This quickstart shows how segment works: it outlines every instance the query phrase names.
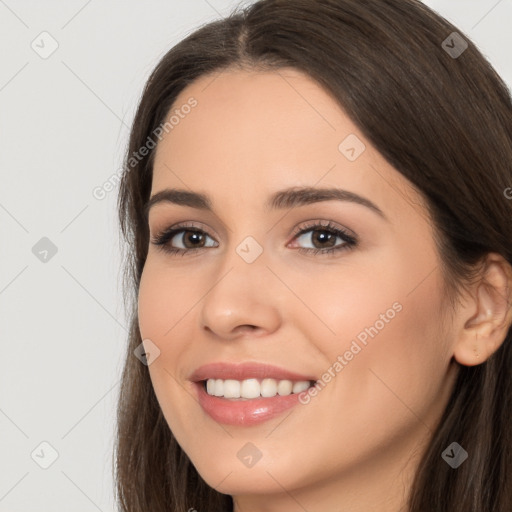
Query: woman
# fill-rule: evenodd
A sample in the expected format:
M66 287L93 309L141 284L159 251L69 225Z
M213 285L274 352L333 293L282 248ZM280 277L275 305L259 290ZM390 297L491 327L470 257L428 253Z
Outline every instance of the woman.
M132 321L119 403L115 467L119 505L123 511L318 511L503 512L512 510L512 341L511 337L512 241L512 107L507 87L466 35L417 0L262 0L195 31L164 56L148 80L133 124L119 199L120 225L129 245L126 286L132 300Z

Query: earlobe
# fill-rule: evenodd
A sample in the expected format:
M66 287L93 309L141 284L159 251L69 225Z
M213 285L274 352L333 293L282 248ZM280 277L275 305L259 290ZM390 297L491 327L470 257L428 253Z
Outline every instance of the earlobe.
M457 334L458 338L454 348L454 357L459 364L466 366L473 366L483 363L497 351L505 340L512 324L512 267L503 257L492 252L488 257L483 276L475 287L473 299L471 303L472 309L471 315L464 323L462 330Z

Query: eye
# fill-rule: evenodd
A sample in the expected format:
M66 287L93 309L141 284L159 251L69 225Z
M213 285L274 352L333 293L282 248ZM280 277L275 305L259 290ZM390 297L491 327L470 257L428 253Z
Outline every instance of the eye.
M311 248L299 248L298 251L302 253L311 253L315 254L319 253L333 255L336 251L347 250L357 245L357 239L342 228L334 226L330 221L325 224L318 222L299 228L299 232L294 235L296 240L304 239L304 241L311 240L314 246L317 244L317 247ZM336 239L340 239L343 243L335 246Z
M184 255L191 252L204 248L204 240L207 235L206 232L192 225L182 224L166 230L165 230L156 236L152 241L152 243L158 246L167 253L174 254L180 254ZM183 246L177 248L172 246L171 244L174 239ZM209 245L210 247L215 245Z
M297 248L300 253L313 253L332 254L337 251L350 249L358 243L357 239L342 228L334 226L330 221L325 224L317 221L306 226L301 227L298 232L294 234L294 240L298 240L303 239L303 243L309 239L318 247L310 248ZM207 247L216 247L215 242L205 245L206 238L213 240L205 231L192 225L182 224L163 231L152 239L153 244L160 247L165 252L171 254L180 254L183 256ZM335 246L336 239L340 239L342 243ZM176 242L182 247L175 247Z

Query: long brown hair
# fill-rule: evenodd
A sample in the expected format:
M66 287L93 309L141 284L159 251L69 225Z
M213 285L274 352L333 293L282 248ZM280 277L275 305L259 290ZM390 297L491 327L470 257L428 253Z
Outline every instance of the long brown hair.
M151 191L154 150L138 161L131 160L155 129L163 123L178 94L197 77L231 68L269 70L293 67L306 73L329 91L376 149L423 194L434 224L435 238L452 307L462 290L477 275L478 265L489 251L499 253L512 265L512 202L503 191L512 186L512 103L509 89L467 35L418 0L262 0L243 8L238 7L227 18L204 25L171 49L160 61L148 79L133 123L118 200L120 226L128 248L125 258L125 286L131 320L117 413L117 438L113 460L116 483L116 498L123 512L182 512L194 508L202 512L233 511L232 497L217 492L204 482L174 438L156 400L147 369L132 353L141 342L135 302L148 248L149 230L143 210ZM461 367L449 402L416 474L408 506L408 512L510 512L512 508L512 335L510 327L503 345L485 364ZM456 440L470 455L456 471L441 459L441 453ZM464 49L463 40L468 46L460 55L454 55L450 48ZM453 40L453 31L463 38Z

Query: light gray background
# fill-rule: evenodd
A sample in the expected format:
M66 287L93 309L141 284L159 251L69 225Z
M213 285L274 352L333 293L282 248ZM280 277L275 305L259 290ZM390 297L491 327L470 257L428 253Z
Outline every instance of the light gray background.
M227 14L238 0L120 1L79 0L56 2L0 0L1 65L0 70L0 250L1 260L0 285L1 352L0 361L0 512L114 511L111 468L115 409L128 322L122 304L120 273L119 237L116 213L117 189L99 201L91 193L120 169L129 129L143 85L151 70L170 47L201 24ZM512 82L512 33L508 28L512 15L512 0L432 0L424 2L468 34L510 86ZM43 30L49 32L60 46L48 59L42 59L30 46ZM43 264L31 250L42 237L47 237L59 248L55 256ZM51 453L41 442L47 441L60 455L48 469L42 469L34 460L44 461Z

